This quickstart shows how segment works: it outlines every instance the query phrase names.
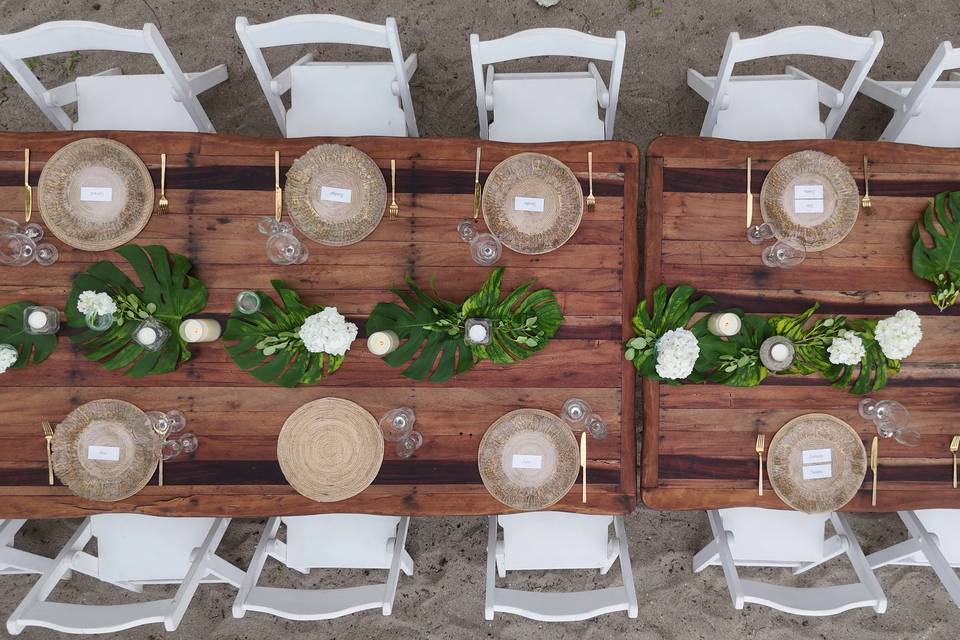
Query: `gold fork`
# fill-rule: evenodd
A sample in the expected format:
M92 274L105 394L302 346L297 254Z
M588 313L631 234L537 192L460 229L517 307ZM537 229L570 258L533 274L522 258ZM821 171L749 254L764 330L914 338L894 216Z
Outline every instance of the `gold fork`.
M763 496L763 455L765 448L765 435L760 433L757 437L755 449L758 455L759 463L758 490L758 495Z
M53 433L52 427L48 421L42 421L42 426L46 443L46 451L48 467L48 484L52 486L54 483L54 476L53 472L51 452Z
M863 159L864 189L864 194L861 200L861 205L867 215L872 214L871 209L872 203L869 194L869 185L868 162L868 158L864 154Z
M476 156L475 175L474 198L474 221L478 220L480 214L482 189L479 179L480 171L481 151L481 147L478 146Z
M24 162L24 200L25 222L29 224L32 214L32 189L29 183L30 161L30 151L27 147L24 154L25 159Z
M390 219L396 219L399 215L399 208L396 199L396 163L394 159L391 159L391 172L392 194L392 200L389 206L389 215Z
M873 473L872 494L871 505L876 507L878 476L878 437L874 436L872 440L870 465Z
M592 166L592 151L588 153L588 171L589 193L586 199L586 204L588 211L593 211L596 205L596 199L593 193Z
M957 470L958 452L960 449L960 435L953 437L950 444L950 451L953 457L953 488L958 488L958 474Z
M280 153L277 149L275 152L275 221L280 222L282 215L282 190L280 186Z
M161 180L160 197L158 203L158 214L163 215L168 212L169 203L165 195L165 181L166 159L165 153L161 153Z

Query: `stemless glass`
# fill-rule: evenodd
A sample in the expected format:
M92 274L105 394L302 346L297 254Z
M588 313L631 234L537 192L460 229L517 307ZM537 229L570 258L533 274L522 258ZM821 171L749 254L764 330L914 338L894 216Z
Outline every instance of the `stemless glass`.
M457 227L458 233L462 240L469 243L479 234L473 220L461 220Z
M586 431L594 438L600 440L608 436L608 430L607 426L600 416L594 413L588 416L586 422Z
M188 454L196 451L198 447L198 439L195 434L191 432L188 432L181 435L178 440L182 451L183 452Z
M560 417L572 427L577 427L583 423L592 412L592 408L587 401L577 398L571 398L564 402Z
M59 257L59 251L53 244L46 242L48 243L41 243L36 246L36 262L42 266L49 266L55 263Z
M266 253L269 260L273 263L279 265L284 265L303 264L307 260L309 253L308 249L291 233L281 232L270 235L267 240L266 247Z
M764 223L752 225L747 230L746 237L751 244L762 244L764 241L775 238L778 230L778 228L775 223L765 222Z
M773 244L767 247L762 252L761 257L763 264L769 267L776 268L788 268L796 266L802 263L806 256L806 250L801 242L796 245L792 244L786 240L779 240Z
M470 248L471 256L475 263L484 266L489 266L494 264L500 259L502 251L502 246L499 240L489 233L478 233L470 242Z
M0 264L8 266L24 266L33 261L36 256L36 243L31 239L25 235L20 233L2 233L0 236Z

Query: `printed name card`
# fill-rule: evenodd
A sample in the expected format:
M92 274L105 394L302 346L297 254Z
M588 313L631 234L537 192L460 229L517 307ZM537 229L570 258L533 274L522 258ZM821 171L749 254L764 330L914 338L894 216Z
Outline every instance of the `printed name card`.
M352 190L350 189L321 186L320 198L322 201L326 201L342 203L351 203L352 199Z
M512 457L511 467L515 469L542 469L542 456L529 454L514 454Z
M802 470L803 480L809 480L832 478L832 464L817 464L815 465L805 465Z
M804 450L802 452L802 464L819 464L832 462L832 450L828 448L824 449Z
M120 451L119 447L89 445L88 448L87 457L89 460L110 461L119 461Z
M514 204L514 210L518 211L539 212L544 212L544 198L526 197L516 196Z
M101 202L112 202L112 188L108 187L81 187L80 192L80 201Z
M795 213L804 213L815 214L824 212L824 196L823 185L796 185L794 188L794 209Z

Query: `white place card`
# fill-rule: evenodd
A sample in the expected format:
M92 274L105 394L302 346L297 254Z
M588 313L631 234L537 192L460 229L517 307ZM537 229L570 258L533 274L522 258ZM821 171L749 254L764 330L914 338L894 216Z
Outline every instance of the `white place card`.
M103 202L112 202L112 188L108 187L85 187L81 186L80 193L80 201Z
M526 197L516 196L514 204L514 210L518 211L539 212L544 212L544 198Z
M823 185L795 185L795 199L824 199L824 190Z
M118 461L120 454L120 448L118 447L90 445L88 448L87 457L89 460L112 461Z
M350 189L321 186L320 198L322 201L326 201L342 203L351 203L352 199L352 190Z
M515 469L542 469L542 456L529 454L514 454L512 457L511 467Z
M802 453L802 464L819 464L832 462L832 449L828 448L823 449L803 450Z
M807 465L802 468L802 475L804 480L810 480L832 478L832 464L818 464L816 465Z
M794 205L794 213L811 214L819 214L824 212L824 199L796 199Z

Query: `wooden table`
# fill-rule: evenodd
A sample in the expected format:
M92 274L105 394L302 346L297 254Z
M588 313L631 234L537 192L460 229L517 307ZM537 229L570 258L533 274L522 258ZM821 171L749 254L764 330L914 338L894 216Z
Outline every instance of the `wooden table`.
M873 397L901 400L912 413L912 425L924 434L920 445L914 449L881 439L878 505L870 507L870 473L848 510L887 511L907 508L960 507L960 490L953 490L949 441L960 429L957 417L960 410L960 306L941 313L928 301L930 285L912 274L910 230L931 197L942 190L960 189L960 151L871 142L821 141L750 143L666 136L653 142L647 152L647 205L644 290L648 296L658 284L689 284L716 299L718 308L736 306L755 313L798 313L820 300L822 313L882 318L908 307L922 315L924 339L887 387ZM643 380L642 502L656 509L703 509L739 506L784 507L767 482L763 498L757 496L758 458L754 450L757 433L766 433L768 444L776 431L791 418L809 412L829 412L852 424L868 446L875 427L857 414L859 396L831 387L823 377L770 377L757 388L736 388L715 384L674 386ZM758 193L768 170L783 156L802 149L816 149L839 157L851 170L862 191L862 156L870 157L872 216L860 212L855 228L843 242L823 252L808 254L805 263L793 269L768 269L760 261L761 248L745 240L745 157L753 158L753 193ZM758 198L754 204L755 221L760 219Z
M146 162L159 185L160 152L167 153L169 214L153 217L136 242L159 243L190 258L210 293L207 311L224 318L242 288L270 289L270 279L281 277L309 302L335 306L361 329L342 369L317 385L291 390L259 383L230 360L220 342L193 348L194 357L174 373L134 380L82 358L63 335L57 350L44 364L0 375L0 517L30 518L79 516L101 511L131 511L167 515L255 516L341 512L427 515L484 514L507 512L482 486L476 462L479 442L487 427L503 413L527 406L558 412L567 397L586 398L608 423L611 435L588 446L589 503L581 505L579 485L555 507L568 511L624 513L636 507L634 376L619 347L636 301L638 267L636 228L639 152L633 144L618 142L524 145L483 142L483 178L498 162L520 151L540 151L562 160L576 172L586 192L588 150L593 150L596 211L586 212L580 229L566 246L545 255L523 256L504 249L505 291L529 279L554 290L567 318L553 342L531 359L505 367L484 363L444 384L414 383L365 350L364 318L377 302L396 300L388 289L410 274L425 286L434 278L440 295L458 302L477 289L491 270L474 264L456 230L457 221L472 216L476 140L383 138L273 140L213 134L91 133L0 134L0 214L22 221L23 147L31 148L31 183L35 185L45 161L66 142L102 134L128 145ZM400 221L384 220L368 239L347 248L328 248L309 242L310 260L303 266L276 267L266 260L257 217L273 214L273 150L280 149L284 174L296 157L324 141L354 145L374 158L389 180L390 158L397 159ZM99 398L127 399L145 410L183 409L201 444L195 458L167 462L163 488L152 484L130 499L114 503L94 503L77 498L64 486L48 487L41 419L57 423L77 405ZM304 403L326 395L354 400L378 417L394 406L414 406L425 443L412 460L399 460L389 447L375 483L352 500L322 504L300 496L285 482L276 459L276 436L288 415ZM101 258L125 262L114 253L82 253L55 241L62 254L55 266L0 269L0 305L26 299L63 308L73 275Z

